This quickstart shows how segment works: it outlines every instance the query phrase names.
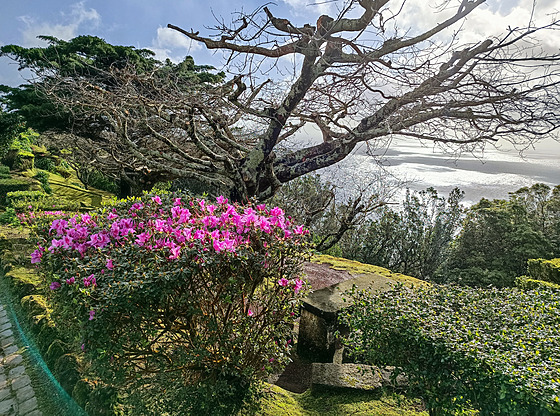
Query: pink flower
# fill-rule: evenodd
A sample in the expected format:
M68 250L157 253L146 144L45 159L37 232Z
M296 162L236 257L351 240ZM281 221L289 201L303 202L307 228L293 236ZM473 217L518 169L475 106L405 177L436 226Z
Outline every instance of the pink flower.
M108 236L103 232L103 233L92 234L89 242L90 246L98 248L102 248L109 244L110 240Z
M150 235L148 232L144 232L140 234L136 237L135 244L141 247L145 245L145 243L150 239Z
M251 309L248 309L247 314L249 317L253 316L254 313L253 312Z
M260 211L265 211L266 209L266 205L264 204L260 204L256 206L257 210Z
M114 268L113 261L112 259L108 259L106 263L106 268L110 270L112 270Z
M217 197L216 200L218 204L226 204L228 203L228 199L220 195L220 196Z
M284 215L284 213L282 209L278 207L274 207L270 212L270 215L273 216L280 217Z
M160 205L162 204L161 199L160 197L156 195L157 196L155 196L150 199L156 203L156 204Z
M90 321L94 319L95 311L96 310L90 310L89 313L89 319Z
M282 279L279 279L277 283L281 286L284 287L286 287L289 283L288 279L284 278L280 278Z
M42 257L44 250L43 248L39 246L39 248L34 251L31 255L31 263L33 264L41 262Z
M294 286L293 286L295 294L296 294L302 289L303 285L304 282L300 279L296 279L294 282Z
M55 281L50 284L49 288L54 291L55 290L59 289L61 286L61 284L59 282Z
M178 258L180 254L181 246L177 245L174 246L170 248L170 253L171 253L168 259L172 260Z
M69 285L73 284L75 281L75 277L70 277L72 278L66 279L66 283Z
M182 204L181 199L182 198L175 198L174 201L174 205L177 206Z
M112 220L117 218L120 217L116 214L112 212L108 214L107 217L108 220Z
M84 287L89 287L90 285L94 287L96 286L96 278L94 277L94 273L89 276L84 278L83 281Z

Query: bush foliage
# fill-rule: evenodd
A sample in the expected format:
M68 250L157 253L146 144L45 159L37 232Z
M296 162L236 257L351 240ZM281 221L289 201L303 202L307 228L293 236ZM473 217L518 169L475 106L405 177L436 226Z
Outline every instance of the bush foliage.
M448 287L417 288L413 290L400 287L388 292L375 294L357 293L352 307L341 317L351 330L347 342L357 358L376 365L397 365L408 376L411 386L425 401L432 415L449 414L469 408L479 409L481 415L544 415L559 412L560 371L560 290L547 289L523 291L515 288L499 289L483 289Z
M118 389L124 407L136 414L230 414L240 407L257 379L280 368L288 362L292 343L292 327L306 286L300 275L300 266L307 250L306 233L301 226L294 227L279 208L268 209L263 205L233 206L220 196L215 203L187 196L153 195L119 202L94 214L84 214L55 220L50 227L38 227L44 241L31 257L49 279L55 317L74 337L74 345L81 346L92 361L95 375Z

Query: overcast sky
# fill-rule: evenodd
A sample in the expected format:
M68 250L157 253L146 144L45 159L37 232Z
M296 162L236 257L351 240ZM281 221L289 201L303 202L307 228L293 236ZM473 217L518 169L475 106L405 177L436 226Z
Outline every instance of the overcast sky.
M218 53L210 52L178 33L165 27L169 22L188 30L199 30L203 36L211 33L206 27L216 25L216 17L227 23L235 19L239 10L249 12L264 4L265 0L160 0L82 0L0 0L0 45L16 44L28 47L45 45L35 37L41 35L50 35L67 40L79 35L96 35L110 43L153 49L159 59L169 58L177 62L191 54L199 64L211 64L220 68L222 56ZM560 0L488 0L485 4L474 11L463 24L461 35L463 41L474 42L502 33L509 27L523 27L528 25L530 20L540 25L548 23L560 10ZM450 0L447 9L440 10L443 0L406 0L398 20L401 29L410 29L408 35L413 35L444 20L451 13L455 13L461 0ZM320 14L327 13L334 17L343 0L277 0L268 6L276 16L288 18L297 24L314 23ZM5 58L0 58L0 84L18 85L24 82L15 65ZM539 41L543 48L554 53L559 53L560 32L551 32L541 37ZM560 160L560 144L552 141L537 145L537 151ZM390 4L397 8L401 7L401 1L393 0ZM450 36L453 31L448 31L439 36Z

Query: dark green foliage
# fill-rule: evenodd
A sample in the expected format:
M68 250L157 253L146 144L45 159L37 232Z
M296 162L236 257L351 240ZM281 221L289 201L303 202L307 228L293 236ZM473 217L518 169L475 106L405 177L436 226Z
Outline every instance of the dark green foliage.
M52 194L52 188L50 187L49 180L48 182L49 177L48 173L41 171L40 170L33 178L38 180L40 182L43 189L48 195Z
M97 189L106 191L112 193L116 195L119 193L119 187L117 183L112 179L101 172L97 170L93 169L87 177L87 185L85 182L86 188L90 186Z
M448 260L438 276L438 282L484 287L491 285L499 287L514 286L515 277L525 274L527 259L540 257L549 258L554 254L550 238L539 229L534 227L527 209L515 201L496 200L492 201L484 199L471 208L463 225L462 231L455 241Z
M4 174L9 175L10 173L10 169L9 167L4 165L0 165L0 174Z
M36 157L35 160L35 168L39 169L53 173L56 173L56 164L54 160L50 157Z
M463 210L460 204L463 194L457 187L452 191L447 199L439 196L433 188L429 188L425 191L414 193L408 190L401 211L388 207L384 207L376 219L372 220L361 230L362 236L360 247L354 258L359 261L388 268L394 271L413 276L425 280L433 279L435 272L445 259L448 247L459 227L462 217Z
M129 65L134 66L140 72L152 70L158 62L153 58L154 53L150 50L131 47L110 45L102 39L92 36L80 36L68 41L61 40L51 36L43 36L42 39L49 42L49 46L45 47L26 48L16 45L5 45L0 48L0 56L6 56L15 60L19 65L19 69L32 69L42 76L47 76L52 71L62 76L103 77L103 72L111 68L123 68ZM4 102L9 110L22 117L29 125L40 131L52 129L64 129L71 122L69 113L59 111L43 93L32 85L27 84L17 88L2 86L0 91L5 94Z
M19 191L25 191L30 188L31 184L28 180L13 178L5 178L0 180L0 205L6 205L6 196L8 192Z
M13 225L19 224L19 221L16 215L15 209L11 207L7 207L5 211L1 213L0 214L0 224L15 224Z
M41 38L49 42L49 46L42 48L25 48L15 45L7 45L0 48L0 55L13 59L23 68L31 69L37 76L35 84L14 88L3 86L0 90L3 94L2 101L12 119L24 120L30 126L41 132L49 131L53 147L71 149L70 159L79 167L86 166L87 171L96 160L95 169L109 178L121 180L125 178L132 188L140 191L150 189L154 182L178 177L176 166L167 168L172 158L158 158L157 167L147 165L144 159L130 156L132 151L126 138L117 135L113 143L107 136L107 132L118 133L119 129L112 125L106 113L94 114L99 103L111 93L124 97L131 88L147 100L134 98L124 106L123 112L132 119L138 117L142 120L153 119L147 116L145 102L151 102L160 91L168 89L179 94L188 103L194 91L205 87L201 84L219 84L225 79L225 73L211 73L212 67L196 65L192 57L186 57L182 63L175 64L170 61L161 62L153 58L154 53L150 50L109 44L102 39L91 36L80 36L67 41L46 36ZM140 152L151 153L156 146L148 143L156 137L164 137L164 143L172 131L178 127L172 123L176 116L168 111L156 112L155 119L161 121L153 131L146 127L144 122L127 124L129 128L138 129L135 133L147 138L148 142ZM73 90L78 84L89 91L100 91L100 96L93 99L66 99L78 96L77 90ZM57 167L56 172L67 178L70 172ZM177 101L162 93L169 101ZM86 177L84 184L87 188L89 184ZM131 167L130 159L134 161L135 166Z
M500 289L481 289L450 287L409 288L399 287L389 292L376 294L362 293L356 294L354 303L343 315L343 321L352 329L346 342L351 348L355 356L363 361L377 365L396 365L407 375L412 393L421 396L429 408L431 415L450 414L465 409L478 409L481 415L547 415L552 409L559 411L560 372L560 291L551 289L525 291L514 288Z

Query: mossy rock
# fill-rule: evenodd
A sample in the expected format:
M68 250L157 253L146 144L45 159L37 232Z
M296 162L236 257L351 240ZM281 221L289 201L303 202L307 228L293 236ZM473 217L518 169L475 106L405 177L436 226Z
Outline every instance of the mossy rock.
M76 384L81 379L80 363L78 357L74 354L69 353L61 356L57 359L54 365L54 373L64 390L71 394Z
M43 285L43 281L41 277L32 269L24 267L13 267L6 275L6 277L10 278L13 286L16 290L20 297L37 293L41 289Z
M82 378L76 384L72 393L72 396L78 405L82 407L91 416L110 416L114 415L113 406L116 400L116 393L114 389L100 381Z
M20 302L23 309L29 316L44 315L48 315L48 310L46 300L44 296L34 294L36 295L29 295L22 298Z
M34 154L20 149L10 149L6 155L4 160L5 164L13 170L24 170L33 169L34 165Z
M362 276L379 275L389 279L397 283L410 283L416 286L422 286L429 285L429 283L411 276L393 272L388 269L378 266L362 263L357 261L340 258L328 255L319 255L314 257L310 260L315 263L323 264L324 263L330 265L330 268L337 270L343 270L354 276Z

